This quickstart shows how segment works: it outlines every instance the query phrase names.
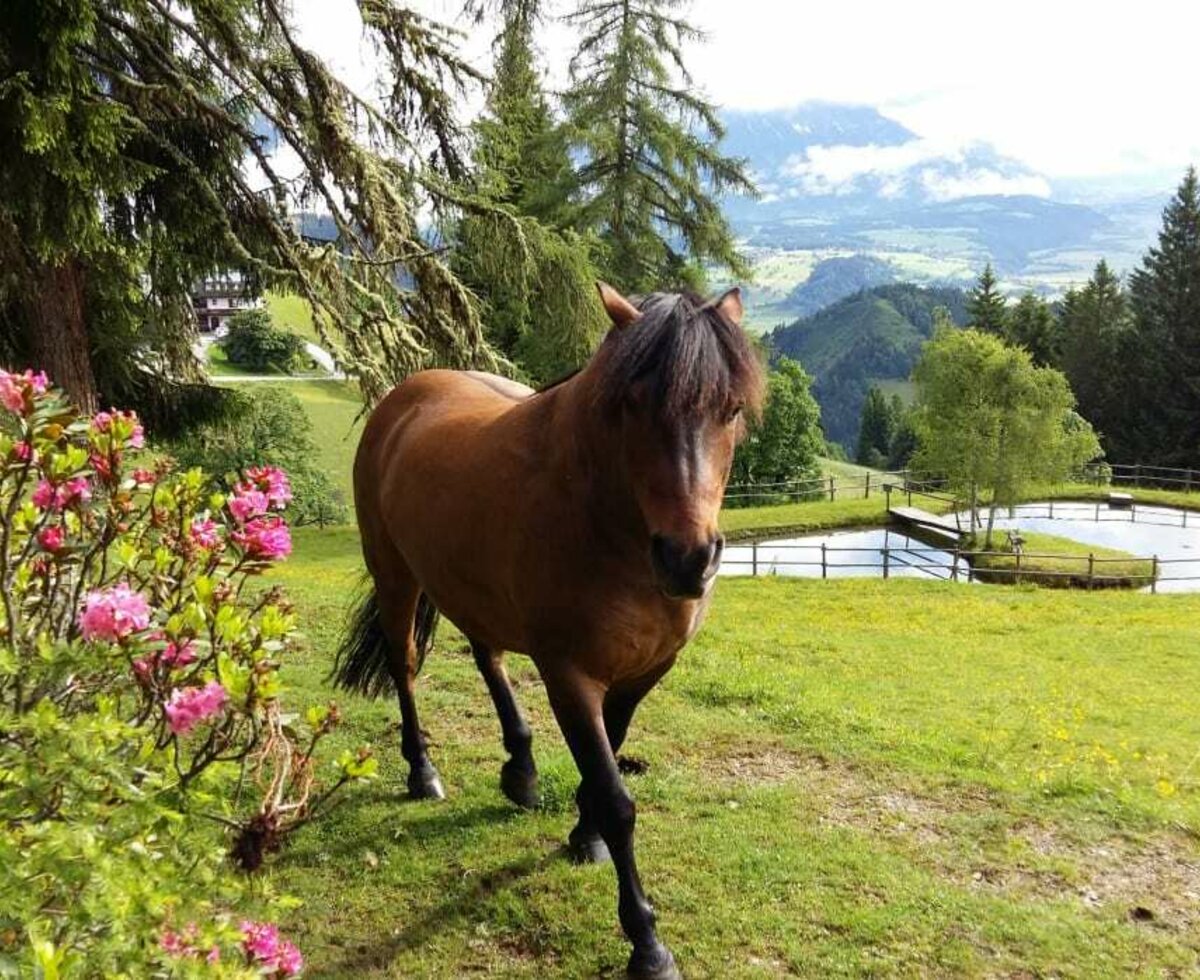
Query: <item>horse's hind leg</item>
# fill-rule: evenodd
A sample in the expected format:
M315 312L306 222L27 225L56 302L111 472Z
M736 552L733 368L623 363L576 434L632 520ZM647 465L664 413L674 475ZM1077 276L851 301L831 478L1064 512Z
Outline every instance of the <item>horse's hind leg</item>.
M382 575L376 578L381 625L388 640L388 669L396 685L401 714L401 751L410 768L407 784L410 796L415 799L444 799L445 792L438 773L428 756L426 741L419 724L414 694L415 682L421 659L416 638L417 620L422 602L421 590L406 567L392 573L384 583Z
M532 733L517 704L511 684L503 666L502 656L481 644L471 640L472 650L476 664L486 683L501 723L504 745L510 756L501 769L501 787L506 797L519 806L529 809L536 807L539 801L537 773L531 751Z

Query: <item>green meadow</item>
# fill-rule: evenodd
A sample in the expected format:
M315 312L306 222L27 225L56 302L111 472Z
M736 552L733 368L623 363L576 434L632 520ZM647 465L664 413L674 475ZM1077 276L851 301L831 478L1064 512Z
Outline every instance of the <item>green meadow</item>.
M706 625L639 713L624 751L649 766L628 782L639 804L638 841L643 877L686 977L958 976L1065 977L1186 976L1200 969L1200 659L1195 655L1200 598L974 586L906 580L805 581L722 579ZM320 977L620 977L628 951L618 929L611 867L573 867L560 850L573 821L574 768L554 725L536 674L522 657L509 657L520 700L532 723L544 797L542 810L522 813L500 796L497 773L504 756L492 706L461 637L444 623L419 684L421 718L450 797L441 803L407 801L393 703L333 693L324 679L361 571L356 531L298 531L295 554L275 575L294 600L307 643L285 671L295 705L338 698L346 720L337 742L376 746L381 775L297 837L271 867L268 885L299 898L287 922ZM811 524L828 520L839 503L809 504ZM769 519L743 510L725 516L763 526Z

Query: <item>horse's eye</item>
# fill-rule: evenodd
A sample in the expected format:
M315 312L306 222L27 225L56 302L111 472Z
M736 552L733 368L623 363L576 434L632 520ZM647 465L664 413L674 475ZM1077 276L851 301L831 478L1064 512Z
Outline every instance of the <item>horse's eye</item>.
M725 425L733 424L742 415L742 406L739 405L732 408L727 414L725 420Z

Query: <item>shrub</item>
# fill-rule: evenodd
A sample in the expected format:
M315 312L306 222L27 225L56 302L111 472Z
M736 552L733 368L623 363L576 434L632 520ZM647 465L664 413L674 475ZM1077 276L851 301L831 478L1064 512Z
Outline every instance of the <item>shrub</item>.
M171 445L170 450L183 468L197 466L217 475L226 490L236 482L238 473L250 466L264 463L284 468L290 474L293 496L288 513L294 525L341 523L348 518L343 492L334 487L328 475L314 464L316 448L311 438L311 424L300 400L293 394L276 385L269 385L270 390L249 386L232 394L223 417L196 427L188 435Z
M231 363L258 372L279 371L287 374L301 363L305 352L305 346L303 340L291 332L273 327L268 311L260 309L248 309L237 312L230 318L228 333L220 343Z
M310 708L302 719L286 715L278 669L294 644L293 614L282 591L252 581L290 551L289 529L279 513L291 493L285 474L268 467L248 471L227 495L210 493L202 471L175 472L166 460L150 468L130 466L144 440L136 416L116 410L78 418L39 375L0 373L0 975L243 975L290 976L301 967L301 955L273 926L234 914L251 896L243 870L254 870L288 833L313 816L339 787L374 774L370 752L346 753L321 776L315 752L339 719L335 706ZM270 893L258 887L253 901L270 905Z

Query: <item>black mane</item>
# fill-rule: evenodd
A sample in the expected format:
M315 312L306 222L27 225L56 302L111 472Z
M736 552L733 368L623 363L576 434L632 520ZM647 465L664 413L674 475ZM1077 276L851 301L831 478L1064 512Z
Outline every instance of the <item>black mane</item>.
M763 374L761 363L743 330L719 312L715 305L690 292L681 294L657 293L633 301L643 315L625 327L611 330L593 360L600 402L607 411L615 410L625 401L632 386L643 382L654 412L664 421L681 421L743 407L753 414L762 404Z

